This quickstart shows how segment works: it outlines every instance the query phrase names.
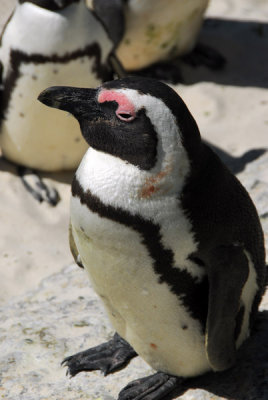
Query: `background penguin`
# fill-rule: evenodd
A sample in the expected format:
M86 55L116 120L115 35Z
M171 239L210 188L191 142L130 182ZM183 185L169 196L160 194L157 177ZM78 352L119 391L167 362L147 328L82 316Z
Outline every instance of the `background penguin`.
M187 61L193 65L204 64L212 68L221 68L225 62L222 56L212 49L200 44L196 44L199 32L201 28L204 14L208 4L208 0L171 0L167 2L163 0L95 0L88 2L103 22L118 45L116 53L124 68L129 71L137 71L144 68L141 74L166 79L175 82L182 81L178 65L166 62L172 60L176 57L187 55ZM160 63L152 68L146 69L155 63Z
M114 45L96 16L86 6L84 0L20 0L17 5L5 28L1 38L0 53L0 59L2 66L2 74L0 142L3 155L8 159L20 165L45 171L68 170L76 168L88 146L80 136L77 121L65 115L60 115L53 110L48 109L36 101L38 94L47 87L54 84L96 87L103 82L113 78L113 69L110 64ZM42 200L42 194L39 190L40 182L37 182L35 195Z
M219 371L227 369L235 363L236 350L249 335L265 285L265 255L263 234L256 210L246 191L235 177L230 173L211 149L202 142L197 125L181 98L169 87L155 80L130 77L104 84L98 89L86 89L67 87L53 87L44 91L39 98L44 104L72 113L79 121L82 133L90 146L75 175L72 186L71 213L71 246L76 259L86 268L95 289L103 301L111 321L117 333L109 342L69 357L63 360L72 376L83 370L100 369L106 374L121 368L137 353L157 371L154 375L134 381L120 392L119 399L160 399L181 383L183 379L200 375L210 370Z

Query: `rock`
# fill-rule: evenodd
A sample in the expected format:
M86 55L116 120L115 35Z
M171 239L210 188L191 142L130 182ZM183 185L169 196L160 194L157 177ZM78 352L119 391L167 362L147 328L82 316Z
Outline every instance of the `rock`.
M105 316L99 300L89 285L85 272L74 265L64 268L61 272L44 279L36 290L31 291L24 295L13 299L0 310L1 335L0 340L0 369L1 373L0 394L6 399L36 400L83 399L99 399L108 400L117 394L119 387L123 386L135 377L150 373L150 370L140 358L133 361L131 368L104 379L99 372L81 373L72 380L65 376L66 370L60 364L64 357L92 346L109 339L113 333Z
M129 381L149 374L153 372L139 357L133 359L128 367L113 375L104 378L100 372L81 373L71 379L65 376L66 369L60 365L64 357L100 343L110 338L113 333L98 298L89 284L84 271L79 269L76 265L70 265L57 274L52 275L41 282L38 288L12 300L0 310L1 335L0 340L0 398L27 400L74 400L78 399L109 400L115 399L120 389L124 387ZM181 399L188 400L220 399L202 390L192 390Z
M113 332L98 298L88 282L85 272L74 265L70 265L61 271L43 280L37 288L7 302L0 310L1 335L0 340L0 398L27 400L74 400L78 399L109 400L116 399L118 393L129 381L152 373L150 367L138 357L132 360L127 368L104 378L100 372L81 373L71 380L65 376L65 368L60 365L64 357L98 344L111 338ZM268 390L268 362L268 348L266 338L268 331L268 311L264 311L260 315L254 336L240 349L238 365L231 370L216 374L209 374L191 380L184 389L191 387L180 399L185 400L218 400L223 399L242 400L267 400ZM248 166L238 177L250 192L260 214L267 241L268 227L267 183L268 179L268 152ZM268 295L263 299L261 310L268 310Z

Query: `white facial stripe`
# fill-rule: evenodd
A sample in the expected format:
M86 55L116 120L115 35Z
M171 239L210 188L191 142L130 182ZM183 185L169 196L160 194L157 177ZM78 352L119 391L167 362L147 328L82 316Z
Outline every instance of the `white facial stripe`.
M166 136L170 137L173 131L179 140L180 138L180 133L174 116L170 110L165 104L162 100L147 94L140 93L136 90L132 89L119 89L113 91L116 92L121 93L128 98L129 102L135 106L136 113L143 108L146 110L146 114L150 119L156 130L160 135L164 137ZM167 135L164 134L167 133Z
M174 116L162 100L146 94L142 94L135 90L131 89L121 89L113 91L123 94L135 108L136 113L141 109L145 109L146 115L150 120L157 134L158 143L157 154L157 165L148 173L145 172L144 176L152 177L152 173L165 175L166 181L173 172L173 189L177 192L181 189L180 182L181 184L189 170L189 161L185 150L182 145L180 131ZM178 176L179 174L182 179L181 180ZM167 175L164 171L168 171ZM163 184L164 179L161 180Z

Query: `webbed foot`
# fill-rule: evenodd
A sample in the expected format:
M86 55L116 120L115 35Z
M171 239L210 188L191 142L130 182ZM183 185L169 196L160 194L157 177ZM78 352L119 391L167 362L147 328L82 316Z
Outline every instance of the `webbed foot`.
M45 201L52 206L56 206L60 199L58 192L53 188L46 185L36 171L22 166L18 166L18 174L20 177L25 188L37 201L41 202Z
M125 388L120 391L119 395L118 400L158 400L164 397L174 390L179 385L183 378L172 376L162 372L158 372L150 376L135 380L129 383Z
M113 338L109 341L97 346L65 358L61 364L68 367L67 375L73 376L82 371L101 370L106 375L119 370L126 366L131 359L137 355L133 348L122 338L116 333Z

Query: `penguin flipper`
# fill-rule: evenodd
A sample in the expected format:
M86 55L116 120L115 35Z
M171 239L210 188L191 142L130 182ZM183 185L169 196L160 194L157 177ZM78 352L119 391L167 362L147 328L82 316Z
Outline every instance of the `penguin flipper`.
M118 45L124 35L125 27L124 7L123 0L93 0L93 9L95 13L106 29L110 38L116 47Z
M127 73L119 60L114 52L112 52L109 57L109 63L111 68L113 72L114 73L116 74L118 78L123 78L127 76Z
M245 169L246 165L251 162L257 159L264 154L267 150L266 148L255 148L245 152L245 153L238 157L236 157L217 146L205 140L204 139L204 143L214 151L219 157L224 164L230 169L233 174L237 174Z
M36 171L22 166L18 166L18 174L20 177L25 188L37 201L41 202L45 201L52 206L56 206L60 199L60 197L56 189L50 187L46 185Z
M233 245L216 247L210 255L208 272L209 288L208 312L206 326L206 349L208 359L214 371L219 371L224 370L230 367L235 363L236 355L235 336L237 319L239 312L242 290L248 278L249 272L248 260L241 246Z
M67 357L62 361L62 365L67 366L67 375L73 376L82 371L86 371L101 370L106 375L118 371L127 365L131 359L138 355L131 346L122 338L116 333L115 333L114 337L109 341L84 351L78 353L72 356Z
M106 30L110 39L114 45L113 50L109 57L109 62L112 72L117 75L118 78L124 78L127 74L123 67L123 66L115 54L115 50L119 44L123 37L125 29L125 24L124 7L123 0L93 0L93 9L95 14L101 22ZM110 79L114 79L114 77Z
M157 372L157 373L143 378L137 379L131 382L124 388L120 391L119 395L118 400L159 400L162 398L166 398L167 395L179 386L183 379L179 377L174 376L161 372Z
M69 225L69 244L71 252L76 263L79 267L84 269L84 265L83 264L74 240L73 235L71 222Z

